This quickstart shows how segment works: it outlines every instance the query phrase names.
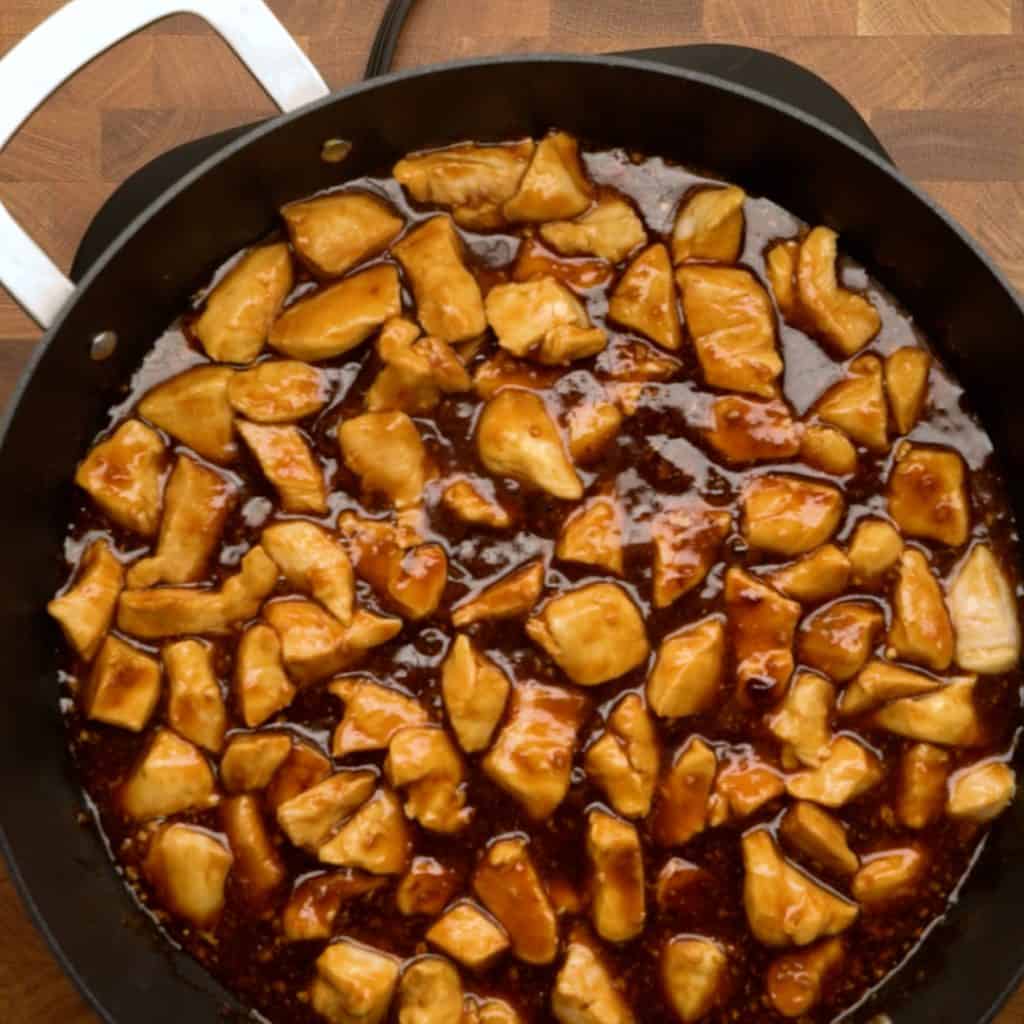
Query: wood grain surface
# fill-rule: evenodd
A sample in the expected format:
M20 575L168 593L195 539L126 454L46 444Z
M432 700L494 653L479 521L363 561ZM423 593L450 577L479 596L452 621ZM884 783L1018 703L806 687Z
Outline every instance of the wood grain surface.
M902 168L939 199L992 254L1016 286L1024 291L1024 0L418 0L399 46L396 66L410 67L454 57L543 50L590 52L707 41L740 42L780 53L824 75L859 108ZM0 156L0 198L66 270L90 218L110 191L133 170L177 143L272 113L272 105L226 46L199 20L184 16L166 20L109 51L76 76L34 116ZM25 914L6 875L0 870L0 1022L83 1024L97 1020L59 970ZM358 79L386 0L268 0L333 87ZM5 402L40 332L0 288L0 407ZM61 0L0 0L0 55L61 5ZM998 1024L1024 1024L1024 990L998 1018ZM130 0L109 0L112 9Z

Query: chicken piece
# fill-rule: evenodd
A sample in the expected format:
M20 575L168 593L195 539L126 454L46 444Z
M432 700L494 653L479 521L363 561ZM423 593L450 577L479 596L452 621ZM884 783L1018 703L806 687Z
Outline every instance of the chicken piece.
M364 341L385 321L401 313L401 296L398 272L394 265L385 263L374 266L317 291L288 307L274 323L269 334L269 345L283 355L293 359L312 362L334 358L356 347Z
M331 774L331 762L317 749L307 742L295 742L286 758L266 788L265 799L268 807L276 812L277 808L309 789L326 780Z
M888 481L888 509L897 526L905 535L937 541L955 547L962 545L967 541L969 530L969 506L962 458L956 451L904 443L897 452L896 461Z
M489 658L475 649L467 636L459 634L455 639L442 666L441 690L446 712L461 748L468 753L477 753L487 748L503 713L510 689L510 683L503 670Z
M408 866L412 843L399 800L394 794L383 788L378 788L372 797L364 803L359 808L317 852L318 859L324 863L362 870L378 875L402 875Z
M400 963L395 957L346 938L327 946L316 962L316 975L310 991L310 999L313 1009L331 1024L380 1024L387 1016L400 973Z
M912 661L938 671L948 668L953 658L954 634L940 587L929 567L927 559L918 549L906 548L901 556L899 576L893 599L894 614L889 630L887 656Z
M520 182L517 192L503 204L503 213L508 220L514 222L535 222L559 220L576 217L589 207L592 197L592 188L586 179L580 159L576 140L566 133L556 132L547 136L536 146L529 166Z
M661 911L667 913L685 913L711 907L715 898L716 883L714 877L706 870L681 857L676 856L668 859L661 869L655 884L656 903Z
M789 409L784 402L778 400L758 401L736 396L726 396L715 399L712 405L713 428L705 432L706 439L727 462L744 464L762 461L781 461L795 456L800 449L800 427L792 420Z
M774 703L785 693L794 667L793 637L802 612L800 605L780 595L764 583L740 569L732 568L727 571L725 581L725 604L735 652L737 689L741 700L749 705L756 703Z
M604 259L565 258L545 247L535 236L521 238L511 270L511 280L518 282L524 282L538 276L552 276L578 293L607 286L615 275L614 267Z
M458 355L447 342L431 337L406 339L394 337L388 330L390 322L382 330L377 349L384 366L366 393L365 404L368 411L400 410L413 415L429 412L437 406L444 395L471 391L472 381Z
M833 544L827 544L798 559L790 565L769 575L768 580L774 588L785 596L801 602L810 603L830 599L845 591L849 583L851 572L851 561L845 553Z
M224 526L237 498L237 487L219 474L184 455L179 455L167 484L164 495L164 507L156 550L151 556L142 558L128 569L125 581L128 588L145 588L161 583L180 584L198 582L206 572L213 554L219 545Z
M707 384L713 387L750 393L766 398L776 397L777 389L776 379L782 374L783 364L776 347L772 305L765 290L748 271L735 268L703 266L684 266L675 274L682 294L684 314Z
M883 385L883 369L881 360L873 355L863 355L850 364L846 377L830 388L816 405L815 412L819 418L841 430L858 443L876 452L885 452L888 448L887 432L888 428L887 408Z
M543 366L517 359L500 349L495 355L485 360L477 368L473 377L473 384L476 395L486 402L505 388L519 388L529 390L542 390L553 386L562 374L562 370Z
M876 712L872 719L874 725L906 738L948 746L975 746L983 741L984 735L974 702L975 676L953 678L949 683L921 696L907 696L889 703Z
M587 942L574 939L568 946L564 962L556 978L551 997L552 1013L559 1024L635 1024L636 1018L616 986L606 966Z
M732 527L732 516L727 510L704 506L687 500L682 504L659 513L651 523L651 532L654 545L654 556L652 589L655 608L667 608L677 599L700 585L717 559L722 544Z
M344 715L334 731L331 754L336 758L343 758L353 753L386 749L394 736L400 729L410 726L428 724L430 720L427 712L418 701L389 686L382 685L365 677L345 677L331 682L326 689L345 703Z
M513 687L508 716L493 745L482 761L483 770L492 781L522 804L528 815L537 822L547 819L565 798L569 788L573 757L578 731L584 719L587 708L586 699L577 693L528 680Z
M539 613L527 620L526 634L550 655L559 667L578 685L593 686L615 679L644 663L650 651L643 620L636 605L621 587L610 583L595 583L565 591L547 602Z
M452 621L455 626L461 628L479 621L523 617L535 606L544 587L544 564L540 559L515 568L459 604L452 610Z
M985 544L977 544L960 568L949 592L949 606L956 642L956 662L963 669L982 674L995 674L1012 670L1020 660L1021 634L1017 602L1010 584L991 548Z
M403 972L399 988L398 1024L457 1024L462 1019L464 995L461 981L458 972L450 962L438 956L424 956L413 961Z
M237 647L235 662L235 684L238 706L245 724L250 727L259 726L289 705L297 692L284 670L280 641L272 628L259 622L244 631Z
M251 795L229 797L221 806L221 821L234 858L234 880L240 886L242 901L247 906L257 910L265 908L272 900L287 878L287 873L280 856L268 835L257 798Z
M165 646L161 653L168 680L169 699L167 709L167 723L184 738L214 753L221 751L227 726L227 712L220 684L215 674L212 647L195 640L181 640Z
M292 742L287 733L262 731L258 733L233 735L229 741L220 762L219 773L220 781L229 793L250 792L266 788L292 751Z
M542 239L560 253L567 256L594 255L616 265L647 240L643 223L631 205L619 196L610 193L601 195L594 206L574 221L558 221L544 224L539 228Z
M885 382L897 432L905 435L913 429L923 410L927 395L929 374L931 366L931 356L924 349L914 346L898 348L887 356L885 364Z
M918 893L927 869L927 859L918 847L911 845L902 848L874 853L868 856L851 881L851 893L863 907L873 911L908 901Z
M680 360L638 339L617 337L602 356L599 368L602 374L612 381L623 382L646 382L670 380L683 369Z
M359 263L381 253L395 238L403 227L403 221L388 205L370 194L354 191L345 191L288 204L282 208L281 213L296 253L319 274L330 277L340 276Z
M302 520L293 520L274 524L264 529L261 536L261 544L293 587L316 598L343 626L351 622L354 600L354 583L352 567L343 545L323 528Z
M805 946L824 936L835 936L849 928L858 916L858 906L838 896L788 862L781 854L769 831L763 827L744 833L741 842L745 870L744 901L749 925L756 939L770 947Z
M750 545L767 552L791 557L805 553L826 542L836 530L844 514L845 502L841 492L833 486L801 478L769 473L750 480L743 491L743 534Z
M800 458L810 466L833 475L843 476L855 473L858 466L858 458L856 449L846 434L834 427L812 424L804 427L799 448Z
M766 987L769 1001L776 1011L784 1017L799 1018L816 1006L821 999L824 987L830 976L837 971L844 958L844 950L842 939L830 938L808 949L784 955L772 963L766 976Z
M623 574L623 531L624 519L621 508L613 495L601 494L592 498L571 513L564 523L556 547L556 555L559 559L595 566L619 575Z
M255 457L263 474L275 489L284 509L289 512L322 515L327 512L327 491L321 469L302 432L294 425L262 425L239 421L238 430Z
M779 311L787 322L794 323L799 319L799 300L796 290L796 270L800 243L794 239L779 241L767 251L765 258L766 270Z
M398 885L395 895L396 904L400 913L406 916L440 914L459 887L460 881L456 873L433 858L420 856L414 858L408 870Z
M103 641L81 695L81 706L88 718L140 733L148 723L159 700L161 691L161 665L153 658L115 636L109 634Z
M461 145L431 152L408 156L397 162L392 172L395 178L417 202L437 204L451 208L453 217L458 224L473 230L485 230L500 227L505 223L501 205L516 193L534 151L534 142L528 139L509 145L491 146Z
M485 488L489 488L490 484L477 479L461 478L448 485L442 494L441 502L445 509L456 518L469 525L503 529L511 525L512 520L507 510L490 494L485 493Z
M820 765L828 755L831 738L830 720L835 701L835 687L826 679L811 672L802 671L797 674L779 708L766 719L769 730L801 764L812 768Z
M710 796L717 769L717 754L702 740L694 737L679 752L659 785L652 832L659 843L666 846L682 845L704 830L707 823Z
M243 557L238 573L224 580L219 589L203 589L170 587L147 590L127 590L122 592L118 604L117 626L122 631L144 639L154 639L192 634L228 634L234 624L256 617L263 601L275 587L278 577L277 567L260 546L255 546Z
M348 468L361 477L364 491L383 494L398 510L422 503L425 485L434 473L418 431L412 420L404 412L390 411L365 414L345 421L338 430L341 452Z
M473 888L482 903L504 928L510 939L513 955L526 963L540 965L552 963L558 951L558 928L555 912L531 858L526 840L519 837L501 838L489 846L476 868L473 878Z
M785 786L781 773L754 755L741 751L738 756L732 754L728 755L725 765L718 773L708 806L708 826L715 827L750 816L766 804L776 799L785 792Z
M687 1024L701 1020L711 1011L721 994L726 981L728 959L725 953L717 943L707 938L677 936L666 943L661 956L661 978L668 1000L679 1019Z
M644 818L649 813L657 780L660 760L656 730L641 696L630 692L619 701L608 716L605 730L587 750L584 761L585 770L592 780L606 795L613 809L624 817Z
M292 844L313 853L330 838L340 824L368 800L374 791L376 776L371 770L340 770L276 806L276 816L278 824Z
M673 262L677 264L693 260L735 263L740 256L744 226L743 206L746 196L742 189L735 186L701 188L689 196L678 212L672 236L672 248Z
M121 788L119 796L122 811L130 819L141 821L167 816L191 809L204 810L217 804L213 773L204 755L196 746L167 729L159 728L140 759Z
M464 264L461 242L449 216L438 216L421 223L393 247L392 251L401 263L411 286L416 303L418 320L427 334L449 343L464 341L482 334L487 328L483 299L477 281ZM400 308L396 308L388 315L397 315Z
M92 661L103 643L112 621L119 596L124 585L125 573L107 541L100 539L91 543L81 560L76 580L47 605L48 612L60 625L65 637L84 661Z
M488 967L510 948L510 943L502 928L472 901L465 900L455 904L426 931L426 940L441 949L464 966L472 970L482 970Z
M974 765L958 773L951 781L946 809L948 815L955 820L971 822L977 824L985 824L995 819L1008 807L1016 792L1016 778L1014 770L1002 762L986 762Z
M652 710L662 718L679 718L702 713L712 706L720 690L724 669L725 647L725 631L721 619L709 618L670 634L662 642L646 685L647 698Z
M844 734L832 740L827 754L816 767L799 772L789 777L786 784L787 792L796 799L810 801L832 808L838 808L855 799L881 782L885 774L883 762L869 749Z
M577 464L586 464L592 462L602 454L619 432L624 416L612 401L582 401L570 409L567 418L568 446L571 457Z
M949 753L928 743L915 743L905 750L900 758L898 795L895 804L896 815L901 824L909 828L923 829L940 818L946 802L951 760Z
M884 614L875 604L859 600L844 600L829 605L813 613L803 623L798 640L798 657L804 663L839 682L844 682L854 677L866 664L885 625Z
M304 362L292 360L268 360L243 371L236 372L228 379L227 396L233 410L250 421L266 424L290 423L314 415L326 405L329 396L327 382L322 372Z
M881 519L868 518L860 521L855 529L848 548L852 583L857 586L875 587L891 569L899 563L903 550L903 542L898 531L889 523Z
M682 334L670 259L666 247L660 243L655 243L637 255L626 269L609 298L608 314L611 319L639 333L672 352L678 350L682 343Z
M843 715L861 714L894 700L929 693L942 685L940 681L924 674L901 668L878 659L873 659L857 676L851 685L844 690L839 702L839 712Z
M233 862L232 855L222 842L204 830L180 823L163 826L152 838L142 868L143 873L153 887L160 905L176 916L184 918L198 929L209 930L215 926L225 904L225 884Z
M472 809L466 807L465 772L460 755L442 728L432 725L406 727L397 731L391 739L383 769L392 786L406 789L405 813L426 829L444 834L456 832L468 825L472 816Z
M388 885L388 879L344 870L339 870L306 877L294 887L281 915L282 932L285 940L291 942L329 939L334 931L334 924L343 905Z
M121 424L112 435L92 448L76 470L75 481L115 523L144 537L156 535L161 513L161 481L167 450L159 435L138 420L130 419Z
M857 871L860 863L859 859L849 846L844 827L841 822L814 804L801 801L791 806L784 815L779 830L779 835L785 844L834 873L847 876Z
M234 462L238 451L234 436L234 411L228 399L228 384L235 374L233 369L217 366L200 366L175 376L147 392L138 405L138 414L205 458L218 463Z
M837 233L819 225L804 238L798 253L796 281L800 307L811 327L842 356L850 357L866 345L879 331L882 322L876 308L861 295L843 288L839 282L836 267Z
M487 999L481 1001L479 997L467 996L460 1024L523 1024L523 1019L505 1000Z
M624 822L601 810L591 810L587 816L586 848L592 873L593 898L591 913L595 929L602 938L610 942L625 942L642 932L646 916L643 859L639 836L634 825Z

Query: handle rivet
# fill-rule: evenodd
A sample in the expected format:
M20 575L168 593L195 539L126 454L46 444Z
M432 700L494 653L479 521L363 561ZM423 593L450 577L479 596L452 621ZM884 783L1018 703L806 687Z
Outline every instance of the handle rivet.
M91 339L90 346L90 356L95 361L102 361L108 359L114 352L118 342L118 338L115 332L107 330L98 333Z
M326 140L323 144L321 152L321 160L327 163L340 163L346 159L352 150L352 143L346 140L334 138Z

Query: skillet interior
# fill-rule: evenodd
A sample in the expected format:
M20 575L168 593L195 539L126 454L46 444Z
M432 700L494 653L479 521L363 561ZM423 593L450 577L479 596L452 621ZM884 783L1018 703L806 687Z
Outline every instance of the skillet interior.
M57 631L42 610L58 581L59 557L75 464L144 352L191 292L226 255L264 234L282 202L384 167L409 150L466 138L493 139L542 134L552 124L593 142L625 146L709 167L757 195L766 194L809 222L830 224L841 232L844 246L909 308L966 388L1001 454L1015 513L1024 512L1024 404L1015 394L1024 370L1024 311L994 268L949 221L878 159L840 139L817 121L716 79L619 58L520 57L461 63L392 76L338 94L306 110L257 129L191 174L130 228L84 280L75 300L51 331L22 382L0 451L0 566L0 619L6 639L0 655L8 695L0 710L0 768L8 782L0 816L7 856L39 923L76 981L110 1021L215 1021L230 998L188 957L172 956L119 882L95 833L77 823L82 797L68 775L55 684ZM1024 943L1024 805L1019 800L997 825L959 903L908 972L885 987L880 1003L900 1022L982 1022L1016 982ZM109 328L121 338L114 356L102 364L89 360L89 338ZM333 136L353 141L353 153L341 167L320 162L320 145Z

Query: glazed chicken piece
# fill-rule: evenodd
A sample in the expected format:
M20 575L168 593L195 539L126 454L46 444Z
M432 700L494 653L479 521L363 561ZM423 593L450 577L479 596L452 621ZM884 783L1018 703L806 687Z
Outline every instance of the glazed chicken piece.
M206 572L213 553L219 545L224 526L237 498L236 487L218 473L185 455L179 455L164 492L164 509L155 553L139 560L128 569L125 581L129 588L149 587L161 583L180 584L198 582Z
M322 472L302 432L294 425L260 425L239 420L238 430L255 457L264 475L277 492L283 508L288 512L321 515L327 512L327 491Z
M125 573L107 541L100 539L91 543L81 561L78 574L72 585L46 605L48 612L60 625L65 637L84 661L91 661L99 650L110 627L125 578Z
M205 830L180 823L164 825L152 838L142 867L143 873L155 890L160 905L176 916L183 918L200 930L213 929L225 904L225 886L233 861L232 855L222 842Z
M911 345L896 350L887 356L885 364L885 382L897 432L905 435L913 429L923 410L927 396L928 380L932 361L930 355L923 349Z
M962 669L983 674L993 674L1012 670L1020 659L1021 639L1019 612L1012 588L990 547L985 544L977 544L961 567L949 591L949 606L955 637L957 663Z
M779 311L787 322L796 324L800 319L799 300L796 287L796 272L800 243L794 239L778 242L767 251L765 259L767 274Z
M427 956L416 960L404 969L399 986L398 1005L398 1024L457 1024L462 1020L464 995L461 981L458 972L450 962L438 956Z
M541 225L540 232L542 239L560 253L567 256L593 255L616 265L647 240L643 223L630 204L617 195L607 193L600 196L594 206L574 221L558 221Z
M615 275L614 267L605 260L593 258L565 258L547 248L536 237L526 236L520 241L511 270L511 280L518 282L524 282L538 276L552 276L578 293L607 285Z
M340 447L346 466L361 478L364 492L383 494L398 510L421 504L426 482L435 475L415 424L404 412L389 411L365 414L345 421L338 430Z
M294 698L296 690L284 669L280 640L274 630L266 624L256 623L244 631L237 647L235 661L235 686L238 706L245 724L250 727L259 726L288 706Z
M281 213L297 255L322 276L338 277L359 263L381 253L401 231L404 222L388 205L370 194L356 191L346 191L288 204L282 208Z
M448 512L466 524L501 529L511 526L511 517L506 509L488 491L492 490L490 482L477 479L462 478L447 486L442 495L442 504Z
M288 877L282 860L268 834L263 818L258 798L252 795L242 795L229 798L221 806L221 822L234 858L233 871L234 881L239 887L243 904L256 909L267 908Z
M677 936L666 943L661 955L661 978L670 1004L681 1021L687 1024L701 1020L712 1010L725 985L727 970L727 955L717 943L707 938Z
M717 754L703 740L693 737L677 755L659 786L653 827L654 836L661 845L669 846L682 845L704 830L707 824L711 791L717 770Z
M265 789L291 753L292 743L290 736L283 732L261 731L257 733L233 735L229 741L220 762L219 771L220 782L229 793L250 792Z
M630 383L668 381L682 370L682 364L678 359L639 339L616 337L599 359L599 368L602 374L612 381Z
M455 626L461 628L479 621L524 617L534 607L544 587L544 566L542 561L536 560L512 570L456 606L452 612L452 621Z
M457 750L442 728L432 725L402 727L391 737L383 770L392 786L406 790L405 814L429 830L445 834L456 832L468 825L472 816L472 809L466 807L465 768Z
M590 943L581 937L574 937L568 945L564 962L556 978L551 998L552 1013L559 1024L635 1024L636 1018L615 985L609 970L594 951Z
M736 268L701 266L683 266L676 275L682 295L685 318L707 383L713 387L749 393L766 398L775 397L777 390L776 380L782 374L783 364L776 347L773 311L767 293L749 272Z
M657 737L653 723L640 695L631 692L619 701L608 716L605 730L586 751L584 766L589 777L605 793L612 808L624 817L644 818L649 813L657 780L660 759Z
M277 823L292 844L313 853L329 839L341 823L369 799L374 790L376 778L373 772L368 770L341 770L276 806Z
M310 1001L313 1009L331 1024L381 1024L389 1010L400 973L400 963L395 957L347 938L328 945L316 961L316 974L310 990Z
M587 712L587 700L578 693L532 681L514 684L507 718L494 743L482 761L483 770L493 782L522 804L527 814L536 821L547 820L568 793L577 735Z
M570 455L576 463L584 465L593 461L601 455L619 432L623 419L623 414L612 401L597 400L581 402L570 409L567 418L568 443Z
M75 481L115 523L144 537L156 535L161 513L161 481L166 455L165 445L157 433L137 420L131 419L125 422L109 437L92 448L76 470Z
M946 810L948 815L955 820L984 824L993 820L1003 812L1014 798L1016 791L1016 777L1013 769L1003 762L988 762L974 765L956 775L951 782Z
M952 661L954 640L953 631L939 584L930 569L926 558L918 549L906 548L901 557L898 581L893 596L893 616L888 636L887 656L917 663L937 671L946 670Z
M228 368L213 366L202 366L186 371L148 391L138 405L138 414L205 458L218 463L232 462L237 455L237 445L234 439L234 411L228 399L228 385L236 372Z
M746 197L742 189L735 186L700 188L690 196L681 207L677 216L672 237L673 262L678 264L693 260L735 263L740 256L744 227L743 205Z
M885 625L884 614L875 604L860 600L844 600L829 605L813 613L802 624L798 640L798 656L801 661L838 682L844 682L854 677L866 664Z
M592 873L593 899L591 913L595 929L608 942L625 942L642 932L646 916L642 851L636 827L620 820L601 810L593 810L587 816L587 832L586 847Z
M556 547L556 556L563 560L594 566L618 575L623 574L623 534L624 516L620 506L614 495L598 494L571 513L564 523Z
M159 700L161 692L161 669L158 661L115 636L109 634L103 641L81 694L82 707L88 719L139 732L147 725Z
M888 481L888 509L897 526L907 536L933 540L956 547L967 542L969 527L969 508L963 462L959 454L951 450L903 443L897 451L896 460Z
M975 676L954 678L939 688L920 696L910 696L895 700L875 712L871 721L877 726L910 739L947 746L974 746L983 741L983 729L974 704Z
M820 1002L826 982L841 966L845 954L842 939L830 938L808 949L786 954L772 963L766 978L766 987L769 1000L776 1011L784 1017L799 1018L815 1007Z
M192 809L203 810L215 805L218 800L212 770L200 749L169 730L161 728L157 730L142 756L121 788L119 796L121 808L128 818L138 821L167 816Z
M768 728L777 739L785 745L785 751L801 764L813 768L821 764L828 755L831 738L830 719L835 702L835 688L828 680L812 672L801 671L796 676L778 709L767 718Z
M747 483L742 495L744 536L752 547L771 553L792 557L809 551L828 541L838 526L844 514L845 503L841 492L830 485L796 477L768 473L755 478Z
M401 313L401 298L398 272L393 264L379 264L312 293L289 306L274 323L269 334L269 345L283 355L293 359L313 362L334 358L354 348L364 341L385 321Z
M482 1000L476 996L467 996L460 1024L523 1024L522 1018L510 1005L503 1000L495 999L486 999Z
M899 773L899 789L895 807L898 820L907 828L922 829L940 818L946 802L951 759L947 751L927 743L916 743L904 750L900 760Z
M816 424L804 425L799 448L800 458L811 467L833 475L843 476L855 473L858 466L858 457L856 449L847 435L835 427Z
M675 351L681 347L682 335L672 268L667 249L663 244L657 243L644 250L629 264L609 298L608 312L611 319L641 334L668 350Z
M679 718L700 713L709 709L714 703L720 691L724 670L725 648L725 631L721 619L709 618L670 634L662 641L652 670L646 683L646 694L652 710L659 716L665 718Z
M815 405L815 413L822 420L840 429L854 441L875 452L885 452L888 447L888 424L887 407L883 385L883 369L881 360L873 355L863 355L850 364L846 377L830 388Z
M167 709L167 723L182 737L214 753L221 751L227 726L227 712L221 689L214 670L213 650L209 645L193 640L181 640L163 647L162 658L167 675L169 699Z
M737 396L725 396L714 400L711 411L713 428L705 432L706 439L727 462L742 464L763 461L781 461L795 456L800 449L800 427L793 421L786 403L776 400L766 402L753 400Z
M312 875L295 885L281 914L282 931L285 940L291 942L329 939L334 931L334 924L343 905L387 885L389 880L385 877L376 877L344 869Z
M491 399L504 388L517 388L529 390L542 390L553 386L562 374L563 369L545 366L517 359L501 349L478 365L473 376L473 388L478 397L485 401Z
M547 136L536 146L529 166L515 194L503 204L504 217L513 222L538 222L560 220L576 217L588 208L592 199L592 188L586 179L580 159L576 140L565 133L555 132Z
M655 885L655 896L659 909L664 912L688 911L692 908L696 911L711 905L715 897L716 884L713 875L682 857L674 856L667 859L659 872Z
M504 671L488 657L475 649L467 636L459 634L455 639L442 666L441 689L446 712L460 746L466 753L476 753L486 749L503 714L510 690L510 683Z
M272 324L293 285L293 269L287 244L277 243L252 249L218 282L207 298L203 312L192 328L209 357L218 362L249 363L259 355L265 344Z
M654 545L653 579L652 585L655 608L667 608L677 599L700 585L717 559L722 544L732 527L731 515L727 510L707 507L690 500L657 514L651 524L651 532Z
M460 886L460 879L456 873L433 858L420 856L414 858L409 868L396 889L395 899L399 912L406 916L440 914Z
M717 775L714 789L709 799L708 810L708 826L715 827L746 818L783 794L786 790L783 778L778 770L741 748L741 752L730 751Z
M845 830L841 822L813 803L799 801L791 806L783 817L779 830L779 835L785 844L834 873L847 876L857 872L860 863L859 859L849 846Z
M331 753L334 758L344 758L350 754L376 750L386 750L395 734L404 727L429 724L429 714L418 701L389 686L383 685L365 677L344 677L331 682L326 689L344 702L344 714L334 731Z
M304 741L295 741L281 766L274 774L265 791L264 798L269 809L274 810L290 800L328 778L331 774L331 762L316 748Z
M837 596L846 590L851 576L851 559L840 549L832 544L827 544L801 557L791 565L771 573L767 578L773 587L785 596L804 603L821 601Z
M487 914L471 901L465 900L455 904L426 931L426 940L471 970L482 970L488 967L510 948L510 943L503 929Z
M379 787L372 797L361 806L316 853L322 863L366 871L376 875L402 875L408 866L412 843L399 800L394 793Z
M858 523L848 547L852 582L857 586L875 588L899 562L903 551L903 542L898 531L889 523L881 519L867 518Z
M861 714L894 700L931 692L941 685L940 681L929 676L893 665L879 659L872 659L842 693L839 706L840 714L847 715Z
M868 911L891 908L895 904L908 901L918 892L927 870L927 859L921 850L914 845L892 850L876 852L865 858L864 863L852 879L851 894Z
M231 406L236 413L253 422L268 424L290 423L314 415L328 402L328 388L326 379L320 371L304 362L292 360L268 360L246 370L236 372L228 379L227 394Z
M886 774L884 764L873 752L848 736L841 735L832 740L827 753L816 766L789 776L786 785L787 792L796 799L810 801L832 808L838 808L855 799L878 784Z

